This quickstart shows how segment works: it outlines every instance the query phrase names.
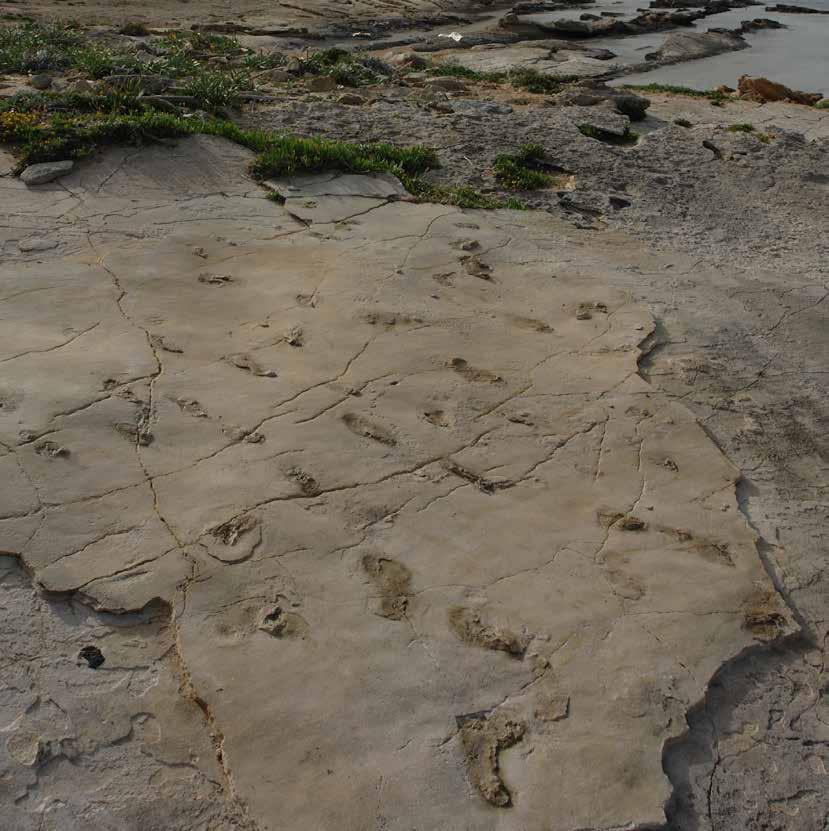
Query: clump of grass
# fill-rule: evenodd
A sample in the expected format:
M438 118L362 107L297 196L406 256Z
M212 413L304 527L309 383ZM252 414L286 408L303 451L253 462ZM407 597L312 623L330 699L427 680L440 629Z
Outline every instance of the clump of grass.
M243 64L244 68L251 71L273 69L283 66L286 62L285 56L281 53L275 51L271 52L264 52L250 53L243 58Z
M644 92L657 93L662 93L687 96L692 97L707 97L707 92L703 90L699 90L685 86L656 83L651 83L647 84L627 84L622 86L627 89L631 89Z
M513 86L532 93L541 94L555 94L561 91L564 85L578 79L571 77L556 77L544 74L529 68L518 68L508 72L507 81Z
M506 78L506 73L500 72L482 72L471 69L453 61L446 62L432 65L426 69L427 74L444 77L454 77L479 82L489 82L498 83L503 82Z
M140 89L137 83L109 90L105 93L81 93L25 92L6 98L0 98L0 117L3 113L10 112L27 114L36 113L43 120L49 118L52 114L63 113L79 115L88 114L107 114L143 112L146 108L139 98Z
M523 202L516 198L512 197L507 199L506 199L503 205L504 208L515 210L527 210L528 206Z
M184 87L185 94L195 98L199 107L210 112L216 112L230 107L238 108L241 102L240 93L250 85L250 80L246 75L234 72L198 72Z
M213 107L226 106L239 89L239 72L233 65L226 67L230 77L226 82L218 79L218 68L213 67L216 58L230 59L232 64L241 64L245 69L272 68L285 60L281 55L256 55L233 38L199 32L173 32L153 41L153 45L160 54L155 60L142 64L130 51L116 50L99 43L85 41L82 31L72 24L58 23L53 24L26 23L16 26L0 28L0 72L35 72L75 68L94 80L112 75L148 72L178 78L194 78L193 83L198 87L197 96ZM125 24L121 32L144 35L148 33L143 24ZM206 63L210 63L207 79L200 80Z
M84 43L81 31L71 24L58 23L50 24L26 23L20 26L0 29L0 72L31 72L60 70L74 68L97 80L118 71L131 73L140 65L132 55L120 53L100 44Z
M718 90L699 90L683 86L657 83L639 85L624 85L624 88L643 92L656 94L661 93L684 96L709 99L714 106L722 106L725 102L729 100L727 95Z
M117 112L87 111L93 101L74 99L71 103L79 106L67 112L54 107L70 103L57 98L28 96L19 100L17 108L7 106L0 114L0 143L11 145L16 152L19 169L38 162L83 158L103 146L115 144L138 144L199 133L224 137L259 154L250 167L252 174L258 179L324 171L338 171L358 173L387 172L396 176L415 193L422 189L419 176L440 164L434 151L421 146L399 147L384 143L356 144L325 139L275 135L253 130L244 130L231 122L214 119L187 119L179 116L151 111ZM96 97L95 102L101 107L104 103Z
M138 62L131 56L116 53L103 46L90 44L70 51L68 57L71 66L81 71L93 79L100 79L119 72L131 72L138 68Z
M115 144L133 144L189 134L193 130L186 120L160 113L146 112L138 114L102 114L82 115L58 112L45 119L35 112L24 113L8 110L0 114L0 142L12 145L18 158L18 169L40 162L82 158L91 154L100 146Z
M171 32L154 43L163 54L156 60L147 65L148 71L175 77L191 76L203 71L202 63L214 58L224 58L239 57L242 61L250 51L241 46L236 39L225 36L199 32Z
M358 54L339 48L330 48L313 53L301 62L296 72L300 77L307 75L331 75L339 85L354 87L376 83L391 74L391 69L382 61L371 56Z
M578 130L586 137L612 145L623 146L631 146L637 144L639 138L639 134L627 128L621 135L599 128L593 125L583 124L578 126Z
M259 178L294 175L301 172L316 172L333 170L356 173L385 172L391 173L402 179L417 176L439 165L434 151L421 146L399 148L387 143L356 144L320 138L305 138L282 136L274 140L254 162L252 168L253 174Z
M512 190L534 190L544 188L553 184L553 177L541 170L546 155L543 146L536 144L525 144L520 147L516 154L502 154L497 156L494 161L493 167L496 179L502 187Z
M81 39L78 31L69 25L57 23L45 25L28 22L18 26L0 28L0 72L33 72L66 68L71 65L71 51L81 46Z
M165 39L168 47L171 51L185 50L198 53L206 53L212 56L228 56L240 54L245 51L237 39L223 35L194 31L188 32L173 32L168 34Z
M776 138L771 134L757 131L754 125L749 123L735 123L727 127L727 132L738 133L753 134L761 143L768 144Z

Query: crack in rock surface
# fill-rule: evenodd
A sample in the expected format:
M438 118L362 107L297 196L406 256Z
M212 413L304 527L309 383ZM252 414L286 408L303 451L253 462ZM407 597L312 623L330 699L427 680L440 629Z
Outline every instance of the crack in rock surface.
M156 601L167 603L186 689L208 718L228 792L260 829L382 828L391 830L538 831L660 824L672 789L662 767L663 746L680 735L718 668L745 650L798 630L767 574L734 493L739 475L688 409L639 376L640 345L655 331L651 314L596 266L620 247L633 258L638 244L617 234L614 247L580 254L571 227L544 214L470 211L393 200L366 211L367 181L332 188L329 176L289 184L303 206L303 222L252 189L242 173L248 154L217 139L192 138L171 149L145 148L114 172L106 156L62 180L78 201L52 230L66 244L0 270L6 315L15 333L1 383L0 462L9 483L0 501L0 551L16 555L41 587L78 596L101 611L134 614ZM67 191L21 192L23 207L46 216ZM463 248L472 238L489 280L468 272ZM64 454L39 454L35 440L47 437ZM230 277L219 287L199 280L206 271ZM136 425L151 441L121 434L122 424ZM284 337L299 328L302 349ZM245 373L226 356L245 355Z

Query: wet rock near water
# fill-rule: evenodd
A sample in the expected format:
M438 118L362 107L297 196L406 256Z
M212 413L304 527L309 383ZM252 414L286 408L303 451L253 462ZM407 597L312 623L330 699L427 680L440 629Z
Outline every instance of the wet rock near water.
M703 33L677 33L668 35L658 50L645 55L645 60L652 64L665 65L692 60L697 60L728 52L741 50L749 48L749 44L742 36L741 32L726 30L720 31L711 30Z
M829 10L822 9L818 9L796 5L782 4L777 4L773 6L765 6L766 11L783 13L798 14L829 14Z

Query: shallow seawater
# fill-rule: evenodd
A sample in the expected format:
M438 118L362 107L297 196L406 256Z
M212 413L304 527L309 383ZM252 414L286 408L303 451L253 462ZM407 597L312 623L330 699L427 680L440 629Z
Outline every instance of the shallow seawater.
M747 34L746 39L751 48L625 76L614 83L632 84L661 83L681 85L699 89L711 88L723 84L735 86L740 75L763 76L800 90L821 92L829 96L829 15L786 14L766 11L764 4L734 10L702 19L693 28L683 27L672 31L705 31L711 28L738 28L742 20L764 17L777 20L790 28L783 30L766 30ZM585 42L592 46L611 49L624 64L643 62L645 55L659 47L667 33L661 32L623 38L613 37L593 39ZM648 3L638 0L601 0L597 3L566 11L533 15L538 21L577 17L584 12L598 13L605 11L624 13L624 19L629 19ZM782 0L813 8L829 10L829 0Z

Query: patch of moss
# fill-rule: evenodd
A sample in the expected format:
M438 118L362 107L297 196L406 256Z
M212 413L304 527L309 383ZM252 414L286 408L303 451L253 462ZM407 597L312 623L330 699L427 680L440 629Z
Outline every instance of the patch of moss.
M501 186L511 190L536 190L550 186L554 182L553 177L541 170L545 156L545 152L543 146L536 144L525 144L520 147L516 154L501 154L495 158L493 165L496 179Z
M621 135L608 131L604 130L593 125L583 124L578 127L579 131L586 137L612 145L623 146L632 146L638 143L639 138L639 134L627 128Z

